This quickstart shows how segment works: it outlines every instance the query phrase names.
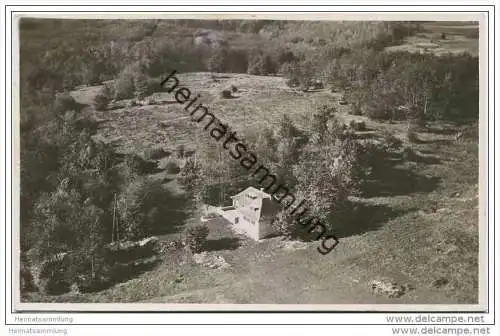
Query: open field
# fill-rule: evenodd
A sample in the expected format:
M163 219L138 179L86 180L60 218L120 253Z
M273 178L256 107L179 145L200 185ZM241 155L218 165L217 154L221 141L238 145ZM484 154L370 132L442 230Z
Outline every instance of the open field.
M478 137L456 141L454 137L457 130L454 125L437 122L428 124L427 131L418 133L419 142L410 145L405 138L406 123L380 123L361 116L347 115L347 106L337 105L339 118L347 122L353 118L367 121L366 136L377 138L386 130L414 149L419 157L405 162L398 162L380 175L371 193L351 201L364 208L362 217L337 229L341 244L331 253L323 257L316 250L317 242L305 243L305 249L285 249L280 237L254 242L233 233L224 220L216 219L209 222L211 247L209 254L222 256L231 267L223 269L208 269L196 263L188 256L176 250L165 254L163 261L158 267L133 279L98 293L43 297L31 293L29 301L86 302L226 303L291 303L348 304L417 303L434 304L477 303L478 217ZM218 117L242 133L276 123L283 113L289 115L300 127L316 107L324 103L335 104L341 95L326 90L304 93L286 87L284 78L254 76L242 74L225 74L220 76L220 82L211 82L209 73L178 74L180 84L201 95L201 101ZM200 126L190 121L178 103L167 104L125 108L93 113L101 121L97 135L116 142L121 151L139 153L155 144L171 150L180 144L195 149L194 128ZM415 289L397 299L371 294L369 282L378 279L411 284ZM234 84L239 90L234 99L219 99L219 91ZM91 101L92 89L82 89L72 93L80 102ZM170 93L155 93L157 99L167 101L174 99ZM188 225L199 221L198 216L187 220ZM162 237L165 241L174 238L174 234Z

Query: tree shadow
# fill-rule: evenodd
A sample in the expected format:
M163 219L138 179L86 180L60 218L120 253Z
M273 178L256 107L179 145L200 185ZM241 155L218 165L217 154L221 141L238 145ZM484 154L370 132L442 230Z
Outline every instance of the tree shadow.
M434 155L428 154L423 155L417 152L410 148L406 148L403 153L404 158L406 161L419 163L430 164L438 164L442 161L441 160L438 156Z
M149 233L156 236L177 233L183 229L189 216L189 200L183 196L172 195L170 192L166 191L159 201L158 199L159 208L154 216L154 220L152 222Z
M233 250L237 249L240 245L240 239L235 237L222 237L224 238L216 239L208 239L205 245L205 250L209 252L211 251L232 250Z
M357 131L354 133L353 133L352 137L357 140L377 139L379 139L379 137L376 133L369 129L366 129L362 131Z
M438 177L428 177L420 175L409 169L400 167L392 167L387 165L382 169L375 170L370 179L364 182L360 189L363 195L367 197L378 197L387 196L406 195L417 192L431 192L437 188L440 180Z
M419 139L414 142L417 144L451 144L453 141L450 139L439 139L423 140Z
M331 230L333 231L337 238L343 238L379 229L387 221L415 210L409 209L401 209L395 208L385 205L375 205L358 202L349 202L344 208L331 214L329 221L331 225Z
M428 127L424 129L423 132L436 134L441 135L453 135L457 133L457 128L440 128L432 127Z

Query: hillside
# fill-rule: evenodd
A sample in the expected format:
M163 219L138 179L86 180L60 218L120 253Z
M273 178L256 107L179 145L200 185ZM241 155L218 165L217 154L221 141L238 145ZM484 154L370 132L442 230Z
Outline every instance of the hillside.
M26 20L21 23L21 192L22 300L26 302L106 302L306 304L478 304L478 175L479 169L477 24L450 22L332 22L205 20ZM159 83L175 69L180 86L188 88L229 129L238 133L284 182L291 183L341 241L331 253L322 256L317 250L318 244L294 228L293 222L276 215L279 235L256 241L234 231L229 222L214 214L216 207L228 205L230 196L256 183L186 112ZM117 264L108 251L142 242L157 236L156 265L135 270L137 257L125 253ZM26 257L32 254L56 264L38 287L28 285L35 263ZM209 233L198 254L188 246L186 229L206 225ZM375 292L374 282L394 283L402 291L397 295ZM71 260L52 261L62 254Z
M458 142L454 140L455 130L452 125L439 122L429 125L429 131L417 134L421 142L414 146L421 160L395 166L382 178L372 196L358 200L364 207L363 217L345 225L338 233L342 243L330 254L323 257L316 252L316 243L308 243L305 250L287 250L280 247L280 238L255 243L246 241L246 246L217 251L232 267L228 269L208 270L181 256L167 255L161 265L137 278L100 293L42 299L69 302L124 302L219 303L451 303L477 302L477 220L478 216L477 181L477 137ZM177 76L183 85L200 94L213 113L241 131L275 123L282 114L288 114L300 125L316 104L335 103L339 95L323 90L307 93L297 92L287 87L282 78L245 75L227 75L218 83L207 85L209 73L189 73ZM150 146L159 146L172 150L179 144L194 148L193 138L195 123L191 123L177 104L166 104L119 109L95 113L101 121L98 134L106 139L114 139L120 149L139 153ZM415 286L415 290L397 299L374 296L369 289L369 282L375 279L386 279ZM346 107L339 105L339 117L346 121L356 118L368 121L366 136L379 137L383 131L388 131L405 141L404 134L406 127L404 123L380 123L345 113ZM211 223L214 233L208 238L215 240L234 238L232 230L219 228L227 223ZM234 99L224 100L218 98L219 89L235 84L241 92ZM81 102L90 101L91 88L72 93ZM158 100L171 100L169 93L157 93ZM432 286L433 281L445 279L446 284ZM280 272L274 271L278 264Z

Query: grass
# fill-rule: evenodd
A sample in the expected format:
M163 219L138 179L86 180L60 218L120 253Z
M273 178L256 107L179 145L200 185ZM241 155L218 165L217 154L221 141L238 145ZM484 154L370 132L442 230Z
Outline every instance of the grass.
M34 294L25 299L31 301L88 302L156 302L183 303L348 303L352 304L405 303L435 304L478 303L478 141L472 137L459 142L454 140L456 126L443 123L430 123L426 131L417 132L418 142L410 144L405 136L406 123L387 124L348 114L349 106L337 106L338 116L346 123L353 119L365 121L372 137L384 138L389 133L401 140L403 147L410 147L415 154L409 162L394 160L374 177L372 190L356 201L362 205L362 216L339 229L340 243L330 255L322 256L316 250L317 242L308 243L307 249L290 251L280 248L280 237L257 242L235 235L224 220L218 219L207 222L210 229L208 249L224 258L232 267L227 269L210 270L194 263L188 255L178 249L167 253L160 266L133 279L98 293L44 297ZM274 124L286 113L302 127L314 109L324 103L334 104L340 94L333 94L324 89L313 93L299 93L287 87L283 78L230 74L218 83L208 84L210 73L187 73L178 76L180 84L202 95L201 101L215 114L240 132ZM106 138L123 137L117 143L122 150L139 152L158 145L171 152L181 143L188 149L197 147L194 130L198 126L187 119L179 104L167 104L159 106L136 107L96 113L99 118L106 119L100 126L100 135ZM368 285L373 279L385 279L415 286L414 290L399 298L392 299L371 294ZM234 100L219 99L220 89L232 84L240 89ZM186 220L186 225L199 224L199 213ZM162 241L178 239L179 232L161 236ZM438 279L445 279L446 284L437 287L433 285ZM174 175L168 184L176 183Z

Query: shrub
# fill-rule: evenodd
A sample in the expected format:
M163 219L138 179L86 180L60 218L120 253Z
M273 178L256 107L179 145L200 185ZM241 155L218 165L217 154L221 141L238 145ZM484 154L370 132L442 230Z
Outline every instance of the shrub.
M225 72L227 66L229 53L228 49L223 47L224 48L217 48L207 62L207 67L210 72L214 72L221 73Z
M184 233L183 239L183 243L188 250L193 253L200 253L203 249L206 243L209 232L208 226L204 225L198 225L196 226L188 227Z
M291 78L286 81L286 85L290 87L295 87L299 85L300 85L300 84L299 80L295 78Z
M231 85L231 91L234 93L238 92L238 88L234 85Z
M255 53L250 59L248 66L247 73L253 75L266 75L273 74L278 72L278 65L275 63L270 55L266 55L262 53Z
M157 160L169 155L169 153L165 151L162 147L158 146L154 146L144 150L143 155L146 160Z
M353 115L357 115L358 116L363 114L360 104L352 104L349 110L349 114Z
M135 74L134 79L134 95L136 99L141 100L155 92L155 90L158 86L156 82L144 74L139 72Z
M417 161L419 158L418 154L410 147L405 147L402 154L403 154L403 159L406 161Z
M391 113L386 109L381 107L370 105L366 105L363 110L363 114L372 119L377 120L387 120L391 118L392 117L392 113Z
M104 86L98 93L94 98L93 103L94 108L99 111L102 111L106 109L111 99L111 95L110 91L108 87Z
M294 238L297 234L299 225L283 210L278 212L272 223L273 230L284 236L288 238Z
M418 137L416 132L415 127L408 127L406 134L407 139L410 143L414 143L418 142Z
M140 156L136 154L131 153L126 155L125 162L128 168L134 173L141 175L147 174L153 172L157 165L155 162L153 162L146 160Z
M352 120L351 120L349 124L350 128L351 128L356 131L362 131L366 130L366 125L364 121Z
M114 99L119 100L133 98L135 93L134 75L130 69L123 70L115 81L114 86Z
M168 202L167 194L159 182L143 178L132 180L126 187L124 191L117 197L117 211L120 227L118 231L120 239L127 239L131 240L143 238L153 233L158 224L165 224L161 222L165 219L165 207Z
M176 147L176 156L179 158L183 158L185 154L185 149L184 145L181 144Z
M221 98L228 99L232 98L232 94L230 90L223 90L220 95L221 95Z
M68 93L57 94L54 104L54 106L55 112L59 115L60 115L67 111L78 111L79 109L79 105L72 96Z
M30 292L35 290L36 288L35 286L33 277L29 267L28 263L22 255L21 257L20 278L20 289L21 293Z
M174 161L168 161L165 167L167 173L170 174L177 174L180 172L180 168L178 164Z
M385 131L383 135L384 139L384 141L390 149L392 149L396 150L401 148L402 144L402 140L396 137L389 132L387 131Z

